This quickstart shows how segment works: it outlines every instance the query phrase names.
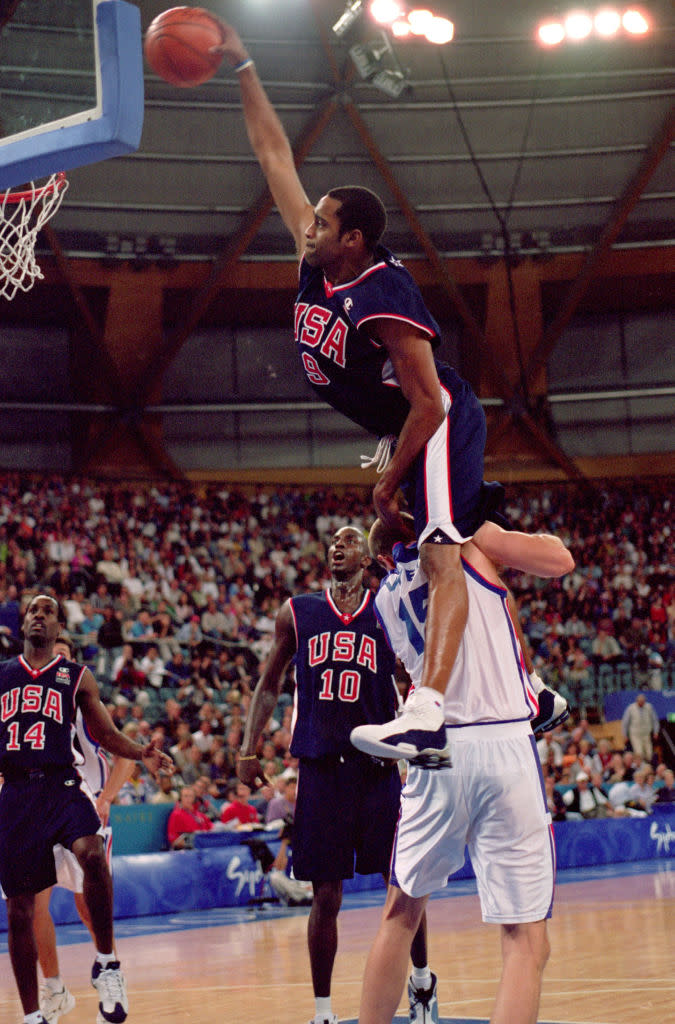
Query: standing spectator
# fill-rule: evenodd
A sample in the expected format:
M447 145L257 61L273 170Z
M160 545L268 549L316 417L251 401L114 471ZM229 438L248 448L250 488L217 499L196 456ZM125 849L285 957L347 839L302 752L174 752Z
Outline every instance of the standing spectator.
M97 642L99 650L98 674L110 682L113 677L113 664L123 651L124 642L121 618L116 612L112 604L107 604L103 610L103 621L100 626L97 635Z
M652 740L658 737L660 726L659 720L653 707L646 699L646 694L639 692L635 701L628 705L622 717L621 724L622 732L626 740L630 742L633 752L640 755L647 761L651 761L653 754L653 745Z

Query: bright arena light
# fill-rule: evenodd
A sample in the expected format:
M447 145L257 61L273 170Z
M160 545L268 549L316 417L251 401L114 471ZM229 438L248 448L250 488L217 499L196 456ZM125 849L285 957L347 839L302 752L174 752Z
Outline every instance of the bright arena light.
M621 26L621 16L617 10L609 9L604 9L597 12L594 17L594 24L596 32L603 37L609 37L616 34L619 30Z
M623 14L622 22L624 29L631 34L638 35L646 34L649 30L649 23L646 17L642 11L635 9L629 9Z
M371 15L376 22L386 25L390 25L394 23L405 15L405 10L402 4L394 0L372 0L369 9Z
M411 33L411 29L407 20L400 19L393 22L390 27L390 31L395 38L402 39L408 37Z
M567 38L573 41L579 41L585 39L591 34L593 27L593 22L590 16L584 11L573 11L565 19L564 25Z
M555 46L561 43L565 37L565 31L562 23L555 21L540 24L537 34L541 44L545 46Z
M450 20L443 17L434 17L431 22L425 34L429 42L439 45L443 45L451 41L454 36L454 24Z
M553 17L539 24L536 31L537 39L542 46L555 47L565 40L572 42L581 42L592 36L605 40L627 35L640 36L647 34L652 28L651 21L641 8L630 8L626 9L605 6L589 11L579 8L572 9L564 16L563 20Z
M408 12L408 20L412 33L416 35L426 35L434 18L433 14L430 10L422 9L415 9Z

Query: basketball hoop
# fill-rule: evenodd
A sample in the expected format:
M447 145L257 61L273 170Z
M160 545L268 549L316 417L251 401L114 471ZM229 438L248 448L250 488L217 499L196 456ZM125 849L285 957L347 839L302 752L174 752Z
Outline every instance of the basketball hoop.
M11 300L19 289L27 292L37 279L42 279L43 275L35 259L35 246L38 234L44 224L57 212L68 185L65 172L53 173L45 184L37 186L32 181L28 189L21 191L10 190L0 194L0 295Z

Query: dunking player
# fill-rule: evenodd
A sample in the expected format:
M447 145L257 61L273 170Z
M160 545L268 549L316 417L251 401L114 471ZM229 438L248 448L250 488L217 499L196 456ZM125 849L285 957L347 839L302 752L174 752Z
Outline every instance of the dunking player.
M484 921L501 924L503 968L491 1022L495 1024L536 1024L542 976L549 952L546 922L551 913L554 876L554 851L540 765L530 723L536 706L518 642L507 593L491 562L470 541L461 547L469 597L468 623L445 691L444 712L452 738L452 766L433 773L410 765L393 852L391 879L381 925L366 963L359 1024L391 1024L404 983L409 937L414 933L430 893L445 886L448 876L462 866L467 844L477 880ZM395 649L415 683L421 676L424 648L427 584L414 544L391 546L395 535L378 521L369 535L371 552L391 571L377 594L376 611ZM560 575L574 567L573 559L556 537L519 535L522 555L531 549L532 571L540 575ZM351 738L359 749L378 750L368 726L355 729Z
M103 748L122 757L143 761L150 771L172 770L171 759L151 745L144 747L132 742L117 730L100 700L96 683L89 669L54 654L54 646L65 616L57 600L43 593L32 598L23 617L24 653L0 664L0 771L5 779L0 794L0 884L7 897L8 939L10 958L27 1024L41 1024L44 1019L38 1008L37 954L33 928L35 894L57 883L53 847L58 843L73 852L83 872L83 892L95 935L97 952L91 980L99 995L99 1022L119 1024L127 1018L128 1006L125 982L113 949L112 884L100 834L101 824L93 798L76 769L70 729L78 707L89 730Z
M355 750L348 737L357 724L384 722L394 715L398 699L394 681L395 658L374 615L372 593L364 587L363 573L371 561L363 532L347 525L336 532L329 547L330 588L324 593L296 596L286 601L277 615L274 645L251 702L238 768L239 777L250 786L264 777L256 752L258 741L275 708L284 672L293 658L295 662L296 698L291 753L299 758L299 779L294 823L293 868L296 878L312 882L314 896L308 924L308 946L315 1001L314 1024L338 1024L331 1003L331 979L338 942L337 923L344 879L353 877L354 871L387 875L399 804L400 778L395 763L379 763ZM414 1005L411 997L411 1022L429 1024L438 1019L434 977L427 967L424 921L407 944L413 961Z
M236 30L222 21L223 44L213 49L223 53L238 75L247 133L283 220L293 236L301 262L299 288L295 309L295 335L306 377L322 399L379 438L395 438L395 447L372 494L378 515L393 526L399 519L398 489L403 484L410 508L414 510L420 557L429 582L427 648L422 685L392 728L401 756L413 757L445 749L442 696L461 638L467 616L467 591L460 563L459 544L474 533L487 514L480 512L486 427L482 407L466 382L450 367L434 360L433 351L440 341L439 330L410 274L379 241L387 223L381 199L363 187L332 188L313 208L297 175L290 143Z
M101 831L107 862L110 868L112 852L112 831L109 824L110 805L129 775L134 761L114 755L111 770L99 746L88 733L79 708L75 720L77 750L80 755L78 769L95 798L97 811L103 826ZM55 927L49 909L52 886L36 894L33 924L39 962L45 981L40 994L40 1010L49 1024L57 1024L59 1017L69 1012L75 1006L75 1000L60 976ZM57 873L57 884L73 891L75 904L81 919L95 939L91 920L83 894L83 874L74 854L59 844L54 849ZM72 641L62 633L54 646L54 654L73 662L75 653Z

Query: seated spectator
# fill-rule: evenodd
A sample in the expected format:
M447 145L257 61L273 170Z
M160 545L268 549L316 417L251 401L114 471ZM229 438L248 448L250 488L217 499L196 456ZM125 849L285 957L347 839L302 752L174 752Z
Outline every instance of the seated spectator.
M102 613L94 608L91 601L86 601L83 608L84 617L80 623L79 627L81 640L80 645L83 661L91 661L95 660L98 654L98 643L97 639L99 630L104 621Z
M184 769L188 766L189 761L189 750L193 746L191 729L188 722L181 720L177 723L176 732L176 742L170 747L169 752L176 766L177 771L182 777Z
M655 777L654 769L650 765L644 764L635 772L633 786L626 806L635 810L639 810L650 813L657 794L653 784Z
M172 850L180 850L193 848L194 843L194 833L201 831L210 831L214 824L201 812L195 806L195 792L193 786L184 786L180 793L179 801L170 814L167 824L167 837L169 845Z
M173 653L170 659L165 665L164 685L172 686L178 688L190 677L190 667L186 662L184 652L178 647Z
M218 606L215 597L212 595L207 597L207 601L205 609L201 612L200 625L204 636L216 639L224 639L228 634L229 623L228 618Z
M606 630L602 628L598 628L597 635L593 640L591 646L591 652L593 660L596 666L606 665L613 666L626 658L618 642L614 636Z
M595 785L591 785L591 781L587 773L581 771L576 774L576 782L574 786L563 793L563 798L568 814L572 813L585 818L595 818L610 817L614 815L614 810L608 799L599 787Z
M664 804L675 803L675 774L672 769L666 768L663 774L664 784L656 790L656 798L655 803L660 804Z
M202 718L199 724L198 730L192 733L192 741L201 751L205 758L211 753L213 746L214 738L211 721L207 719Z
M265 813L265 822L269 823L273 821L294 818L297 793L297 776L290 775L285 778L279 777L276 781L276 789L275 794L267 805Z
M149 684L156 689L162 688L164 678L164 664L159 655L159 650L157 644L151 643L148 647L146 652L140 662L140 669L144 674Z
M132 703L136 702L139 693L145 689L146 678L135 658L131 645L126 644L123 649L123 653L116 661L114 667L115 674L113 680L118 693Z
M176 634L176 639L179 645L183 648L187 648L191 653L201 646L203 639L203 635L200 624L200 616L194 613L188 620L181 625Z
M207 816L210 820L214 821L218 819L218 810L211 800L209 795L210 779L209 775L202 775L196 781L193 786L195 793L195 805L196 809Z
M245 783L239 782L229 786L227 797L229 802L224 806L220 816L220 821L225 824L230 823L236 823L237 827L259 823L259 815L257 811L250 803L251 789Z
M565 820L567 808L561 793L556 787L556 783L555 776L547 773L544 777L547 806L553 821L560 821Z
M150 802L151 798L155 791L155 787L141 762L135 762L132 768L130 777L121 787L118 794L117 801L122 806L139 804Z
M184 766L181 770L181 775L183 780L186 785L194 786L197 780L208 771L208 757L202 753L199 747L191 741L189 747L187 748Z
M630 799L634 784L632 780L627 780L624 778L620 778L615 781L608 784L608 798L613 808L617 811L626 812L627 805Z
M158 790L150 797L150 803L155 804L163 804L168 803L175 804L179 799L179 793L175 786L173 776L165 773L160 773L158 777Z

